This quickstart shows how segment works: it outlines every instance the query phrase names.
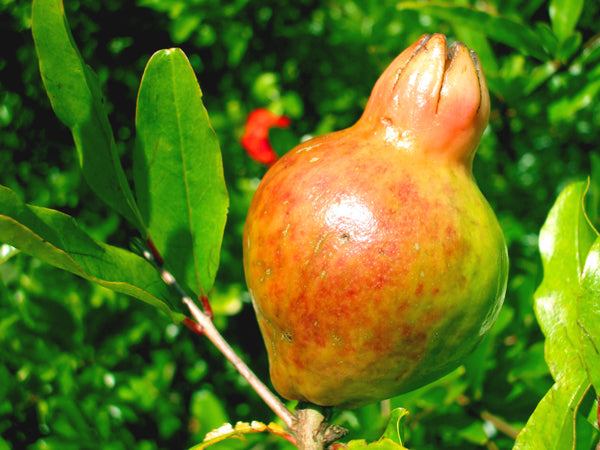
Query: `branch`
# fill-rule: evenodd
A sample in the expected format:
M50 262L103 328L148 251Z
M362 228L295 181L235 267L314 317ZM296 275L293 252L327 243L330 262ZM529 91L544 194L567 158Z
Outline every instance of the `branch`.
M347 430L337 425L330 425L329 420L332 408L303 403L299 404L295 415L290 412L282 402L254 373L235 352L215 327L212 321L212 313L206 297L200 298L205 311L201 310L178 283L173 275L164 268L162 258L149 238L147 242L149 249L145 248L138 243L134 243L142 254L157 270L165 283L175 289L190 312L195 321L188 319L184 322L190 329L196 333L205 335L248 382L253 389L283 422L295 439L297 447L301 450L322 450L348 433Z
M507 422L501 418L486 411L482 411L481 416L482 420L491 422L496 428L507 436L514 440L516 439L520 431Z
M140 250L144 258L156 268L164 282L176 290L181 297L183 302L187 306L199 327L192 326L188 323L185 324L198 334L202 333L208 338L246 380L263 400L283 422L288 429L293 430L296 425L297 419L286 407L252 371L235 352L215 327L211 319L211 313L207 298L202 297L203 307L208 308L206 313L200 309L177 282L174 276L164 268L162 257L149 237L146 241L147 249L137 241L132 242Z
M290 430L294 429L297 419L286 407L252 371L241 359L230 346L218 331L208 316L199 309L189 296L185 296L182 301L186 304L194 318L202 328L205 335L234 366L239 373L243 376L257 393Z

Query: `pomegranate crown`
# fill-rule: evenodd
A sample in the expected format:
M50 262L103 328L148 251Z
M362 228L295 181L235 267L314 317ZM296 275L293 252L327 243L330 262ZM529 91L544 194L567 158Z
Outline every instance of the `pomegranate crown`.
M477 55L460 42L455 42L448 49L445 36L441 34L423 36L394 59L378 80L375 85L360 122L376 128L376 133L381 133L388 142L413 153L420 152L426 155L458 162L470 167L475 152L489 119L490 99L484 75Z

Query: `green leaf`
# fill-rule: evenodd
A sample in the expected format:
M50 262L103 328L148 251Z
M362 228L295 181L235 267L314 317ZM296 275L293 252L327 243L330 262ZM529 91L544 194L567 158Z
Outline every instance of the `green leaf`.
M561 62L565 63L578 51L581 46L582 40L582 33L576 32L567 37L564 41L562 41L556 54L556 58Z
M221 401L214 393L207 389L202 389L193 393L190 400L190 413L191 417L198 424L199 428L195 434L197 437L203 436L211 431L220 427L227 423L229 419Z
M482 422L476 421L471 423L466 427L462 429L458 430L458 436L463 439L471 443L477 444L483 446L490 440L486 433Z
M0 246L0 264L1 264L7 261L14 256L19 253L19 249L16 248L12 246L5 244L1 245Z
M600 60L600 35L596 35L587 41L581 53L576 60L586 66L589 67L596 63Z
M233 449L238 448L248 448L245 436L249 434L264 433L270 433L288 440L292 437L281 425L272 422L267 425L261 422L255 421L249 422L237 422L234 427L230 423L225 423L218 428L214 429L206 434L202 443L193 446L188 450L202 450L225 440L228 440L227 448ZM209 411L203 410L203 414L211 418L208 420L214 420ZM199 420L199 423L204 425L205 421ZM197 420L197 415L193 417Z
M156 52L147 64L139 91L137 109L137 142L134 163L134 174L136 193L144 219L154 243L175 277L183 281L197 294L202 295L208 292L212 286L219 263L219 256L228 207L228 197L224 179L221 155L216 135L209 122L208 114L202 103L202 93L192 69L184 53L179 48Z
M535 311L542 330L546 337L546 359L551 373L556 381L568 370L573 373L572 365L576 365L579 370L583 370L579 356L579 332L577 324L577 296L579 295L580 283L587 255L596 237L595 230L590 226L583 208L583 200L587 187L587 182L578 182L570 185L560 194L540 232L539 243L545 277L535 293Z
M565 373L553 386L538 405L525 426L518 436L513 450L554 450L573 449L576 438L574 431L578 406L589 388L589 382L585 372L578 371L574 373Z
M366 440L353 440L348 443L346 448L349 450L358 449L384 450L408 450L403 445L399 444L388 438L385 437L376 442L368 443L367 444Z
M444 2L426 2L409 1L400 3L396 7L401 10L406 9L415 10L447 21L457 28L463 26L482 33L491 39L495 40L538 58L542 61L547 61L549 57L541 41L534 31L523 23L505 17L474 9Z
M564 96L557 101L549 105L548 112L550 124L551 123L558 125L558 122L565 122L569 123L578 112L579 111L585 108L589 108L593 105L595 100L600 94L600 80L591 80L584 84L579 92L573 95Z
M573 32L578 22L583 9L584 0L551 0L549 6L549 13L553 30L555 34L561 42L568 38Z
M395 442L399 444L403 444L404 438L404 423L409 413L408 409L402 408L396 408L391 411L390 418L387 426L384 432L382 437L390 439Z
M575 445L574 450L584 450L597 449L600 439L600 433L598 429L598 397L591 385L584 397L578 405L575 421L576 447Z
M407 450L403 445L404 435L404 423L409 413L407 409L403 408L396 408L391 411L389 420L385 430L381 438L375 442L368 443L363 439L350 441L347 445L347 449L363 449L365 448L381 450Z
M76 146L83 175L94 192L113 208L125 217L145 235L145 228L119 160L113 134L103 104L103 100L99 83L95 75L82 59L71 35L61 0L34 0L32 12L32 30L39 61L41 75L55 114L71 130Z
M532 93L555 74L559 67L560 66L553 61L549 61L534 68L529 75L523 90L524 95L529 95Z
M570 185L561 193L550 212L540 233L539 243L544 271L544 279L535 294L535 311L546 338L546 361L556 382L539 404L517 439L514 449L554 449L577 448L577 435L578 409L590 386L590 380L583 364L579 343L582 338L583 347L589 350L592 367L597 367L598 356L592 336L598 335L597 324L588 322L597 320L593 312L595 299L590 300L588 296L598 296L597 270L599 262L597 253L598 239L596 232L589 222L584 209L584 198L590 183L578 182Z
M578 300L578 320L582 349L582 356L590 379L597 393L600 393L600 238L597 238L588 255L584 268L581 286L581 294Z
M590 182L590 186L586 196L586 202L585 206L588 217L593 226L598 229L600 225L600 154L596 153L591 153L590 156L591 167Z
M539 40L543 43L544 47L548 54L552 55L556 55L560 45L560 43L549 24L545 22L536 22L535 25L535 31L537 35ZM556 62L553 57L552 62Z
M68 271L113 290L132 296L153 306L171 317L173 321L180 322L185 316L174 311L172 305L179 301L169 290L156 271L146 260L131 252L96 241L80 229L72 217L54 210L24 204L12 190L0 185L0 242L8 244L51 265ZM167 304L168 299L173 303Z

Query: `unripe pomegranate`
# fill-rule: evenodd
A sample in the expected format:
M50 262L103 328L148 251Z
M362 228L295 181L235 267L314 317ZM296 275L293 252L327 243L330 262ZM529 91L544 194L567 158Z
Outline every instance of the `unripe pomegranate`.
M479 190L472 174L472 159L488 120L491 101L477 56L459 42L447 47L444 35L425 35L392 62L377 82L360 120L352 127L304 142L274 164L261 182L251 204L244 233L244 266L248 285L269 356L271 381L284 398L311 402L318 405L351 408L413 390L455 369L473 349L495 321L505 295L508 260L504 238L494 213Z

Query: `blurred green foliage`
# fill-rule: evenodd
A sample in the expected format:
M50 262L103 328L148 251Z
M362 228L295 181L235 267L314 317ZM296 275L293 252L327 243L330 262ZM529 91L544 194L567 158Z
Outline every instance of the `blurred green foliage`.
M64 0L69 23L84 59L99 75L121 158L130 176L136 96L144 66L156 49L182 47L196 72L213 125L220 140L231 203L215 291L211 294L220 330L263 379L268 380L267 361L243 279L240 236L250 198L265 168L249 160L239 143L246 115L256 107L268 107L293 119L290 129L272 131L272 143L280 154L305 137L349 126L359 117L375 80L393 57L424 33L441 32L479 51L492 95L492 116L475 161L475 177L500 218L510 248L511 270L506 302L495 328L464 366L434 384L386 403L339 413L336 421L351 430L349 438L378 439L384 427L387 408L401 406L411 411L406 421L406 444L413 449L463 448L512 448L514 437L553 382L544 359L543 337L533 312L533 294L542 277L536 238L550 208L563 186L600 169L590 163L600 128L600 38L597 34L600 4L592 1L460 0L448 3L336 0L325 1L159 0L118 1ZM272 420L272 414L209 343L160 317L154 309L19 254L9 259L0 246L0 396L0 448L59 449L184 448L201 440L205 433L227 421ZM76 217L85 230L99 240L126 247L134 233L123 220L94 196L81 178L70 132L55 118L41 81L30 29L30 2L24 0L1 0L0 9L0 123L0 181L30 204L58 209ZM265 436L249 436L247 444L225 442L218 447L284 448L284 440ZM482 21L478 11L499 20Z

